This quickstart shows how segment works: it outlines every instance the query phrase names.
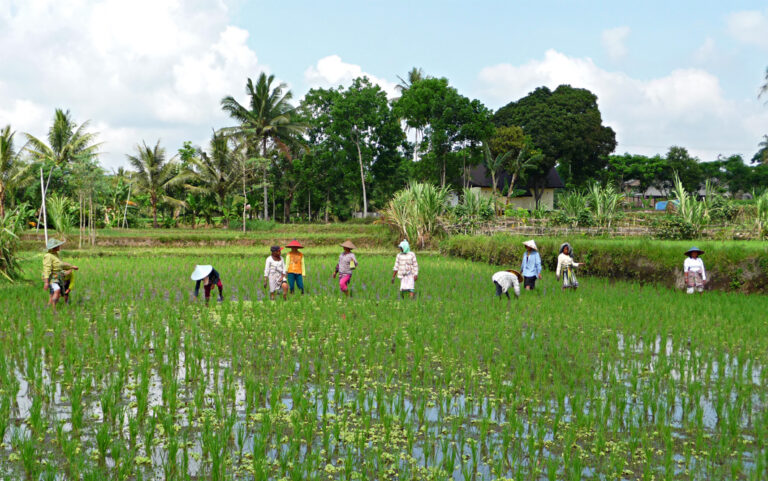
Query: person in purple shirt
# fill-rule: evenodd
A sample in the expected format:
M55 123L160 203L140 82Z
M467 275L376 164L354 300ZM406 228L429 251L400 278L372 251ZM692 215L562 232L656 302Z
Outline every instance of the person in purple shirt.
M339 260L334 271L333 278L339 275L339 285L340 289L346 297L350 295L350 290L349 283L350 283L353 270L357 267L358 262L352 250L356 248L351 241L348 240L341 244L344 250L339 256Z
M524 281L524 286L525 290L533 290L537 279L541 279L541 272L542 268L541 263L541 259L534 240L530 240L523 243L527 251L523 255L521 270Z

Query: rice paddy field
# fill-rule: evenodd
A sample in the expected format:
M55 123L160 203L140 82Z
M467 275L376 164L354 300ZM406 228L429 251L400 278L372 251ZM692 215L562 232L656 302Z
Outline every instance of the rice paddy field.
M0 288L0 479L60 480L239 479L254 480L513 479L518 480L637 479L768 479L768 321L768 297L713 292L692 296L666 288L583 277L578 292L561 292L552 272L518 300L495 299L491 266L422 253L416 300L402 299L390 279L394 255L357 251L360 264L352 280L353 297L344 300L331 276L338 254L335 248L307 249L307 294L270 302L261 287L266 250L243 248L105 250L90 254L62 253L79 266L71 304L50 312L41 283ZM225 303L191 303L194 264L212 264L223 276ZM28 278L38 278L40 258L27 262Z

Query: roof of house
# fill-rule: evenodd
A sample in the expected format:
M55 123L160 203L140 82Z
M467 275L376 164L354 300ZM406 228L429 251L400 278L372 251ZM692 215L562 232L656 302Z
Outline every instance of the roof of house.
M469 185L473 187L483 187L492 188L492 182L490 173L484 165L481 164L470 168L469 173ZM564 188L565 186L562 180L554 167L547 173L545 188ZM497 189L502 189L509 184L512 175L507 172L502 170L496 177ZM518 177L516 187L522 189L528 187L519 183L520 179Z

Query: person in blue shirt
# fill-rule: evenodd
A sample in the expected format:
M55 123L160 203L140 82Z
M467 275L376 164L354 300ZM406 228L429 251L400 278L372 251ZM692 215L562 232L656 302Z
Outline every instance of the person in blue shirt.
M523 243L526 249L526 251L523 257L521 267L522 275L524 279L524 288L527 290L533 290L537 279L541 279L541 272L542 268L541 263L541 259L534 240L530 240Z

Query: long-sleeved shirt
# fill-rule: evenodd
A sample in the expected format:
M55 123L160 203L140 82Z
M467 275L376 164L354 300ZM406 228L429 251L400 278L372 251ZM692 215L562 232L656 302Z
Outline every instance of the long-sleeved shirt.
M358 263L354 253L347 254L344 252L340 254L338 263L336 267L337 272L342 275L352 274L351 262L354 262L356 266Z
M499 284L502 290L502 293L506 293L511 286L514 290L515 296L518 297L520 296L520 290L519 281L518 277L514 274L506 271L500 271L495 273L492 277L492 281Z
M288 261L287 266L288 264L287 272L294 274L299 274L306 277L306 269L305 265L304 256L301 252L295 253L289 252L287 255Z
M208 274L209 285L214 285L218 283L220 279L220 275L215 268ZM194 293L195 297L198 297L200 287L202 280L196 281Z
M703 280L706 280L706 274L703 262L701 258L695 258L687 257L684 262L684 273L693 272L700 272Z
M558 257L558 262L556 270L556 276L559 278L564 269L570 266L574 267L578 267L579 263L574 262L572 256L562 253Z
M278 260L275 260L271 255L266 258L264 272L264 277L270 277L273 275L279 275L284 277L287 271L284 257L282 257Z
M524 277L536 277L540 274L542 269L540 256L537 251L533 251L530 253L527 252L523 254L523 258L521 266L521 272Z
M397 272L397 277L402 279L405 276L418 276L419 268L416 256L412 251L405 254L401 253L397 254L393 270Z
M55 282L59 282L63 270L68 270L72 268L70 264L63 262L56 253L49 252L44 255L43 262L42 278L45 280Z

